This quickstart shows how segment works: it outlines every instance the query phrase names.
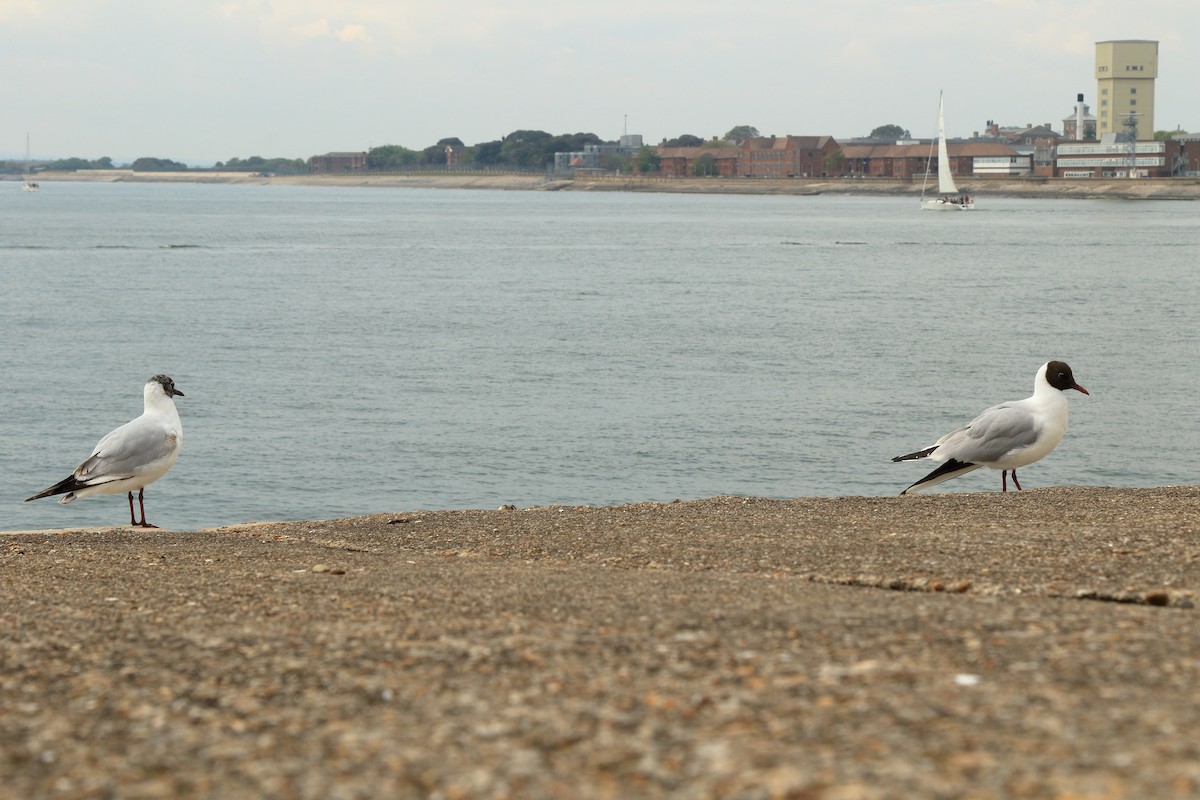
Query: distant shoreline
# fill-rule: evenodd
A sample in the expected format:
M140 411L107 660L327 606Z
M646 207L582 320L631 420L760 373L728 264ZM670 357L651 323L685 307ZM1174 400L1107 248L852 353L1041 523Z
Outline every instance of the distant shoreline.
M82 182L130 182L382 187L389 188L466 189L536 191L625 191L706 194L781 195L920 195L922 182L875 178L678 178L623 176L590 177L573 179L542 175L488 173L424 174L363 174L268 176L243 172L135 172L131 170L92 170L72 172L45 172L37 175L39 182L69 181ZM976 177L964 181L963 192L984 197L1192 200L1200 199L1200 178L1116 180L1090 180L1035 178Z

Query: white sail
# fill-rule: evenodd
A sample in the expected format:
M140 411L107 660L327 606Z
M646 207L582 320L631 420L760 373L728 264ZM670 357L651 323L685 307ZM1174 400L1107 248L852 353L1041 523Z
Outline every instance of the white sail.
M921 208L927 210L969 210L975 207L970 197L960 192L953 178L945 133L943 95L939 93L937 148L938 168L938 197L926 199L926 185L929 179L933 155L933 145L931 141L925 173L925 180L922 185Z
M939 193L944 196L958 194L958 189L953 179L946 141L944 118L943 100L940 94L939 99L938 132L938 173Z
M31 179L31 160L29 139L29 135L27 131L27 137L24 172L24 179L22 185L22 190L26 192L37 192L39 189L39 185Z

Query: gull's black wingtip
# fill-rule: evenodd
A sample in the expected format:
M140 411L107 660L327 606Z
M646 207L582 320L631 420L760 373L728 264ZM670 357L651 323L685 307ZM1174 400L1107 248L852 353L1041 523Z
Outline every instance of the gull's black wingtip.
M899 462L924 458L931 454L933 451L937 449L937 445L935 445L924 449L911 453L894 457L890 460L893 462Z
M65 494L84 487L85 484L80 483L73 474L67 478L35 495L25 499L25 502L61 494Z
M968 462L963 462L953 459L949 459L927 475L914 483L901 492L901 496L906 495L915 490L927 488L979 468L979 465Z

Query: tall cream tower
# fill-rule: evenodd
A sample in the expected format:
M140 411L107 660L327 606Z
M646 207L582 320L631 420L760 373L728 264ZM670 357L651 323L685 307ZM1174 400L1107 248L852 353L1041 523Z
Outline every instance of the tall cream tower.
M1152 139L1154 131L1154 87L1158 64L1158 42L1147 40L1116 40L1096 43L1095 69L1097 82L1097 134L1128 132L1128 120L1132 117L1137 122L1137 139L1142 140Z

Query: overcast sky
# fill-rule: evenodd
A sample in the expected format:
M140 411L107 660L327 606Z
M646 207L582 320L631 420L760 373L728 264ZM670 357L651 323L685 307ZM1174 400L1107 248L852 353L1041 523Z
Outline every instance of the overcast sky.
M837 0L822 3L799 0L421 0L0 0L0 68L4 89L0 112L0 158L23 154L27 131L35 157L165 157L196 165L251 155L293 157L391 144L419 149L454 135L469 145L497 139L516 129L594 133L607 140L618 138L626 125L650 144L686 133L708 138L745 123L767 134L857 136L892 122L921 137L934 134L938 89L945 89L948 136L969 136L993 118L1003 126L1050 123L1059 130L1081 90L1095 111L1094 42L1113 39L1151 39L1160 41L1155 128L1200 130L1200 3L1195 0Z

